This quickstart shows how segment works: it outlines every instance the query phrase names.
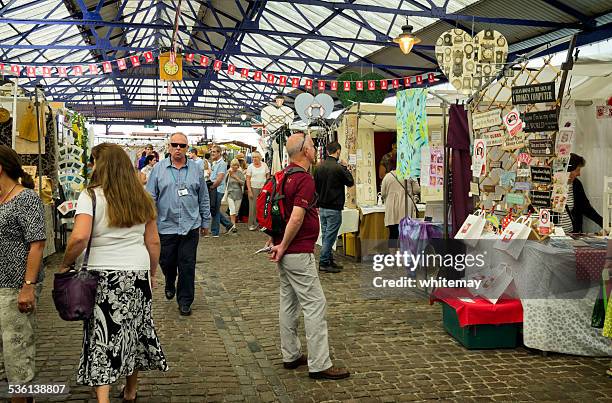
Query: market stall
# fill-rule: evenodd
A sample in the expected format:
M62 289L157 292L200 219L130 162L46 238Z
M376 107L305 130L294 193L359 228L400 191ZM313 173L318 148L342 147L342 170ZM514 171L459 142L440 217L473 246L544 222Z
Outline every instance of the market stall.
M549 57L538 66L532 66L525 60L507 74L476 93L469 104L470 126L474 148L471 167L474 179L471 192L476 198L480 210L466 219L456 237L466 243L468 253L487 257L484 267L465 269L466 279L485 279L487 287L478 289L470 289L468 298L482 295L494 305L501 298L518 298L522 302L523 345L540 350L591 356L612 356L612 346L597 327L592 326L593 309L600 290L606 243L605 238L572 234L571 238L561 230L562 219L572 206L566 208L569 193L573 199L571 170L570 153L582 154L587 161L583 183L587 194L598 195L590 199L597 211L602 209L603 177L611 175L609 161L610 142L602 135L609 126L609 107L604 99L590 98L596 95L594 91L580 92L580 85L593 80L604 87L604 93L612 93L611 81L583 78L586 70L579 67L572 74L572 56L564 66L553 66ZM611 71L609 65L597 69L599 75L608 76Z
M343 147L341 157L349 162L349 167L355 179L355 186L347 190L345 209L359 211L359 232L345 238L345 243L351 243L349 248L356 258L385 252L387 247L388 231L384 224L385 210L384 204L380 196L380 185L379 166L384 155L391 151L393 143L397 143L398 118L396 105L357 103L346 109L339 118L338 140ZM438 157L442 158L442 135L444 128L444 115L441 106L426 106L427 136L430 144L436 151ZM436 181L434 186L421 186L423 191L421 201L443 201L442 188L443 184ZM417 202L420 216L425 215L426 205ZM427 147L425 152L429 160L432 148ZM441 169L444 162L440 159L436 160ZM419 178L421 174L414 173L413 179ZM438 176L443 179L443 171ZM398 160L403 157L398 155Z

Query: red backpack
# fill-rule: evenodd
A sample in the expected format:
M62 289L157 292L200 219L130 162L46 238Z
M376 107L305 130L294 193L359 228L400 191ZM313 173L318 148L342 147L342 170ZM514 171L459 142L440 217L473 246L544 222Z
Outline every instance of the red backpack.
M277 172L266 182L257 198L256 205L257 217L257 221L262 231L271 236L282 236L284 232L288 219L285 215L285 205L284 184L287 177L295 173L306 171L299 167L292 167Z

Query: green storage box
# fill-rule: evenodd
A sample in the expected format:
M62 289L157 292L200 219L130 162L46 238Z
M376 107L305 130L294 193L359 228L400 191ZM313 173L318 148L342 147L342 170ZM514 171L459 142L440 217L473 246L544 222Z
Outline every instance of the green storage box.
M459 324L458 316L454 308L441 301L443 309L443 319L444 329L464 346L468 349L486 349L509 348L517 348L519 341L519 332L523 323L516 323L496 325L469 325L462 328Z

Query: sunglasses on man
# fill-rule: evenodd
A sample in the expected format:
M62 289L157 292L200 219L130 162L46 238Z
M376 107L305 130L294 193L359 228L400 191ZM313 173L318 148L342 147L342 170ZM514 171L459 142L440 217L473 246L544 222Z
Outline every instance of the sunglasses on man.
M187 144L179 143L170 143L170 145L174 148L179 148L179 147L183 149L187 147Z

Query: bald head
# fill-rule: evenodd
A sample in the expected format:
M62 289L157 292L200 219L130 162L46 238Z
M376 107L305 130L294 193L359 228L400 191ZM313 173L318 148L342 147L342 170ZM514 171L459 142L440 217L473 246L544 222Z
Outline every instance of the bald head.
M181 132L175 132L177 133L173 133L170 138L170 141L171 143L173 139L181 137L184 139L187 144L188 144L188 136Z
M307 135L303 133L296 133L292 135L287 139L286 147L289 157L293 158L299 154L302 150L306 140L307 143L309 140Z

